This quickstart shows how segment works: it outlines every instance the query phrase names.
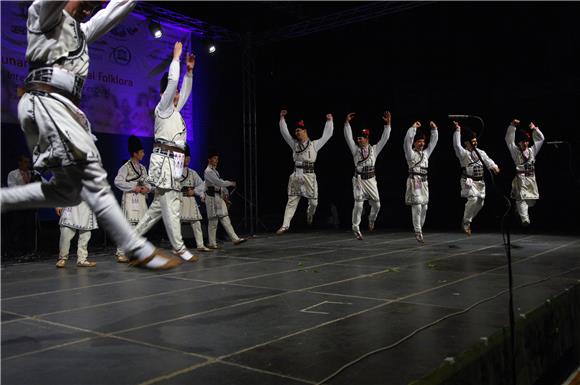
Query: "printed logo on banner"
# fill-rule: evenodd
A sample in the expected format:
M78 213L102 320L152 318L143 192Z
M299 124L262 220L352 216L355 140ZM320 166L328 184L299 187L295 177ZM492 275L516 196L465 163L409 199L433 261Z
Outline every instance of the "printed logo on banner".
M131 53L128 48L121 46L113 48L110 59L120 65L128 65L131 61Z

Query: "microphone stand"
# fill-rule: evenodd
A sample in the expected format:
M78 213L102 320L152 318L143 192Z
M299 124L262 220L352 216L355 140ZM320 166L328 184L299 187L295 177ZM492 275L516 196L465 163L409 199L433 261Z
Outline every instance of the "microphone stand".
M511 252L511 242L509 222L509 216L512 206L510 199L500 191L496 183L493 173L490 173L492 184L496 193L502 196L506 203L506 210L503 215L500 224L507 260L508 270L508 284L509 306L508 310L509 316L510 338L511 358L510 356L512 385L517 385L516 362L516 354L515 350L516 346L515 333L515 315L514 308L513 285L513 276ZM486 168L482 158L476 147L473 148L473 149L482 165ZM476 118L480 121L483 130L483 121L480 117L474 116Z

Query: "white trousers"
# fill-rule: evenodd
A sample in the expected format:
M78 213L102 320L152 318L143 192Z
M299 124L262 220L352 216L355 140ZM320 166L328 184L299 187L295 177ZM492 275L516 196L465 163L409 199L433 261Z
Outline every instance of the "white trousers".
M415 233L422 233L422 228L424 224L426 217L428 206L427 204L415 204L411 205L412 215L412 221Z
M146 233L162 218L170 242L173 248L176 252L180 253L186 250L182 237L181 230L181 220L180 216L181 200L181 191L156 188L153 201L144 215L135 228L136 232L141 235Z
M68 259L70 248L70 244L76 233L78 231L79 235L77 243L77 263L81 263L87 260L88 254L88 243L91 237L91 230L78 230L65 226L60 226L59 254L59 259Z
M108 233L116 244L122 249L127 251L127 255L133 255L140 259L145 258L153 254L155 247L144 238L136 234L127 221L107 182L107 173L99 162L92 162L85 164L79 164L53 169L54 178L48 183L42 183L38 182L9 188L0 189L0 197L2 212L6 211L30 208L55 207L65 207L78 205L81 201L85 201L98 218L100 224Z
M528 200L516 200L516 210L518 213L522 222L530 222L528 211L528 207L532 207L535 205L536 201L535 199L532 199Z
M292 219L295 214L298 204L302 196L288 196L287 204L285 210L283 223L282 227L289 228ZM307 216L312 219L317 209L318 199L312 198L308 200Z
M352 213L352 231L360 231L360 224L362 216L364 201L355 201ZM379 212L380 208L380 201L371 200L369 199L368 201L371 207L369 218L369 223L375 222Z
M235 232L232 226L228 215L224 217L216 218L212 218L208 219L208 241L210 246L216 246L217 244L216 236L218 221L221 223L224 229L232 241L237 241L239 238Z
M192 224L191 225L196 243L196 248L200 248L204 247L204 243L203 234L201 226L201 221L194 221L190 223Z
M463 223L471 223L472 221L482 208L484 204L484 198L473 197L468 197L465 206L463 218Z

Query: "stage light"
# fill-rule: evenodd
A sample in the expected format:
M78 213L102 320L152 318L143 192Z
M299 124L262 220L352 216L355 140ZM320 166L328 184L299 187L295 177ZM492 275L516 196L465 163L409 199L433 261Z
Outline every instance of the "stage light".
M163 31L160 22L150 19L148 27L152 35L157 39L161 38L163 34Z
M208 46L208 51L211 55L212 54L216 52L216 47L214 43L209 43Z

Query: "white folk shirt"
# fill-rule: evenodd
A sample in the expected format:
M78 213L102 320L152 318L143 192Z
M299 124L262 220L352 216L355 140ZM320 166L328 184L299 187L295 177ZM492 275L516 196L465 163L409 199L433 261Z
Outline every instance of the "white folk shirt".
M173 100L177 89L180 70L180 62L175 60L170 64L167 86L158 104L155 109L155 141L161 143L180 148L184 148L186 140L186 126L180 112L190 95L192 87L192 76L186 73L183 78L178 105L174 107ZM183 164L184 154L179 152L172 152L172 156L160 153L156 153L155 148L150 158L149 177L149 182L158 188L176 190L181 190L180 182L183 172Z
M135 5L135 0L111 0L104 9L100 10L85 23L80 23L70 16L64 9L69 1L35 0L28 10L27 28L28 32L28 44L26 54L26 59L33 68L41 66L53 66L61 68L85 79L88 73L89 61L88 49L87 45L95 41L119 24L131 11Z
M186 168L181 180L182 192L183 190L181 213L181 222L187 222L198 221L203 219L198 207L195 196L190 196L186 195L187 190L191 188L194 190L194 194L205 200L205 183L194 169Z
M130 159L119 169L114 181L116 187L123 191L122 202L122 209L128 221L133 224L138 223L147 210L146 194L133 192L133 189L137 186L144 186L151 190L151 185L147 181L147 172L146 167L139 163L135 163Z
M427 175L429 164L428 160L434 149L438 141L438 129L431 129L431 134L429 144L424 150L420 151L413 149L414 138L416 134L416 127L411 126L408 130L404 140L403 146L408 166L409 174L406 184L405 202L407 205L422 204L428 204L429 198L429 193Z
M529 146L527 150L523 151L515 144L515 139L516 127L511 125L507 129L505 140L516 167L516 174L512 182L512 186L511 197L516 200L535 200L539 199L539 193L535 175L535 159L543 144L544 140L544 135L538 128L534 129L532 134L533 136L534 145Z
M58 225L78 230L93 230L98 228L96 216L86 203L84 201L76 206L63 208Z
M51 76L41 76L32 80L41 83L48 82L80 97L89 66L88 44L98 39L122 21L135 6L135 1L119 0L111 0L106 7L98 12L85 23L79 23L63 9L69 1L35 0L28 9L27 28L27 45L26 58L32 71L41 68L40 72L53 72ZM79 163L100 162L100 155L94 143L95 139L91 132L89 123L84 113L68 98L57 93L52 93L48 96L27 93L19 100L18 113L21 125L26 132L30 125L38 132L34 138L33 159L34 168L61 167Z
M15 169L10 172L7 177L7 186L10 187L18 186L26 184L31 182L32 180L32 174L30 170L24 172L27 176L28 181L27 182L23 176L23 172L19 169Z
M279 123L281 135L293 151L293 158L295 165L295 171L289 176L288 191L288 196L301 196L310 199L318 199L318 189L316 175L314 172L305 173L303 167L307 165L313 167L316 161L318 152L328 141L332 137L334 128L332 120L326 121L322 137L317 140L307 141L302 143L292 137L289 132L285 119L281 119Z
M483 179L483 169L484 165L489 169L497 167L494 161L482 150L477 147L477 151L467 151L461 144L461 135L459 130L455 130L453 137L453 144L456 155L465 173L460 180L461 190L461 196L465 198L476 197L484 199L485 197L485 183ZM481 180L474 180L473 178L481 178ZM478 152L481 157L481 161L477 154Z
M205 202L208 219L221 218L229 215L228 210L223 197L229 195L227 187L235 185L230 181L221 179L221 178L217 170L210 165L208 165L204 172L204 176L206 188Z
M344 126L344 134L346 142L353 157L355 168L355 174L352 179L353 187L353 193L355 201L369 200L380 201L380 197L376 180L376 176L365 180L361 178L361 174L369 170L374 171L376 160L386 144L390 136L391 130L391 125L385 125L380 140L374 145L370 145L365 148L360 148L355 142L352 135L352 130L350 125L347 121Z

